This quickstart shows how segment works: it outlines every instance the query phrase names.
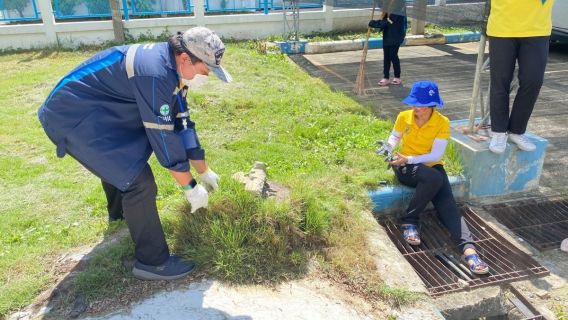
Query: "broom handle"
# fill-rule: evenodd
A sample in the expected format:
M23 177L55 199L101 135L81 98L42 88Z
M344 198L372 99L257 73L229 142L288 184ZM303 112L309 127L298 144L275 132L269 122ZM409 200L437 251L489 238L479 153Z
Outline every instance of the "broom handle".
M362 62L366 62L366 58L368 46L369 36L370 38L371 27L368 27L367 33L366 36L366 40L364 45ZM374 4L370 20L373 20L376 6L377 1L375 1Z

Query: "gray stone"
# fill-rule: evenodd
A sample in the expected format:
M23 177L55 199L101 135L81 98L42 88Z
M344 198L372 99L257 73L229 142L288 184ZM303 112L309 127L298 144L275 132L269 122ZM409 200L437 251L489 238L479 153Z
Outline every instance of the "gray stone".
M244 184L245 186L245 190L250 191L259 196L263 194L264 189L266 181L266 174L265 163L255 161L253 169L247 174L242 172L238 172L233 175L234 179Z
M535 291L535 295L539 297L541 299L549 299L550 297L549 293L547 291L541 290L536 292Z
M42 316L47 314L51 312L52 308L50 307L45 307L41 308L35 316L37 317L38 316Z
M18 320L29 319L30 312L16 312L10 316L9 320Z

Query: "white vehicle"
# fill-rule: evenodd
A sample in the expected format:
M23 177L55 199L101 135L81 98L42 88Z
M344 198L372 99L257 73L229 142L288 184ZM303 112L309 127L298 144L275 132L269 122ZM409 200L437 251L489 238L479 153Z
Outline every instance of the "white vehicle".
M552 31L551 40L557 41L568 42L568 0L555 0L553 7L552 14Z

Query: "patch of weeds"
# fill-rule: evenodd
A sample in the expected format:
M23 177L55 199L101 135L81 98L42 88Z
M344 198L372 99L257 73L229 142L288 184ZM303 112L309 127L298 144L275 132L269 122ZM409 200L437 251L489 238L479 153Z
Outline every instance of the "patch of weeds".
M222 180L223 189L211 195L210 202L207 209L190 214L186 205L181 209L181 213L164 221L165 228L173 233L173 242L176 251L185 258L195 262L199 270L213 275L230 283L271 283L296 278L303 273L307 260L308 236L300 227L303 215L302 208L257 197L245 190L241 183L231 180ZM320 230L311 230L315 233Z
M557 303L553 303L553 309L555 314L557 318L557 320L568 320L568 316L565 310L565 303L561 302Z
M442 160L444 161L444 167L448 175L460 176L464 172L460 162L458 151L456 144L453 140L449 140Z
M369 284L368 289L370 293L378 295L387 301L394 307L398 307L409 304L416 301L420 298L420 294L401 289L392 288L381 282Z
M480 31L478 27L479 26L471 25L456 26L452 27L439 25L429 24L425 26L425 34L452 34L459 33L474 32L478 32ZM409 26L407 33L411 31Z

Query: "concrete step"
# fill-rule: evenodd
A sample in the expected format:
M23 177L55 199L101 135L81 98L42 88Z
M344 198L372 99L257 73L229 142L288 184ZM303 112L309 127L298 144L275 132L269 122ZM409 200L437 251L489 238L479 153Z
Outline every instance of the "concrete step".
M373 211L375 215L399 215L408 205L415 188L408 187L401 184L398 185L392 185L381 187L375 190L371 190L367 192L374 204ZM464 176L448 176L454 196L458 202L466 196L466 182Z

